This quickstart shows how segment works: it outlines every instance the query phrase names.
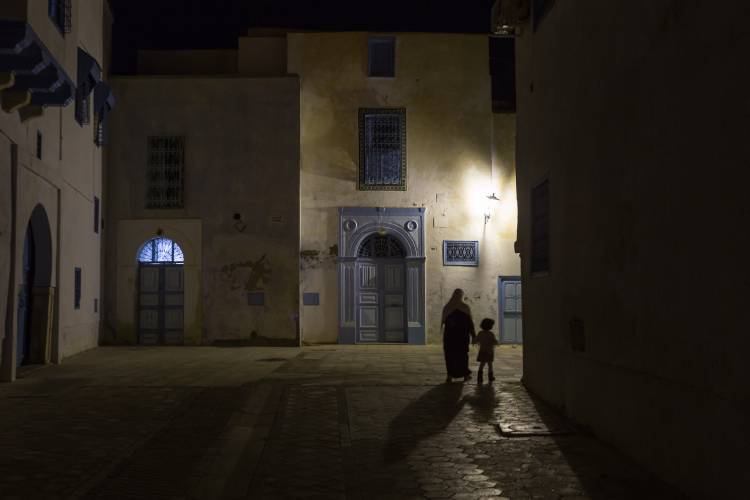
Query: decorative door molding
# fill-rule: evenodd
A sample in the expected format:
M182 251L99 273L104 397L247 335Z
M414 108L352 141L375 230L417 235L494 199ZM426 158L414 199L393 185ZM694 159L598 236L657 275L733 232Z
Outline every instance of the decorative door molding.
M339 209L339 327L339 344L355 344L357 337L355 308L359 302L357 282L356 265L359 248L368 236L378 233L385 233L398 239L402 244L406 252L406 288L407 340L409 344L425 344L425 338L425 208L348 207Z

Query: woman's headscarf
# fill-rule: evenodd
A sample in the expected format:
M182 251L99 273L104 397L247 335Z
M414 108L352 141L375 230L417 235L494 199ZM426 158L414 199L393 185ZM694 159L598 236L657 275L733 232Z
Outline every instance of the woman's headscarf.
M459 310L471 316L471 311L469 306L463 300L464 292L461 288L456 288L453 293L450 300L446 304L443 309L442 314L442 322L445 322L445 320L454 310Z

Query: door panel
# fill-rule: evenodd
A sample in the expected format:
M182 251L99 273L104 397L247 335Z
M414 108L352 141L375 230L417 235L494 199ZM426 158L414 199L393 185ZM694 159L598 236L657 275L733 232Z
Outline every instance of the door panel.
M360 296L360 301L359 299L360 304L378 304L378 297L377 293L361 293Z
M159 287L160 267L150 267L140 267L140 287L141 293L158 293Z
M366 306L368 307L360 307L360 328L378 328L378 308L376 307Z
M147 345L163 344L176 345L183 343L184 293L184 268L180 265L152 265L139 267L139 343Z
M501 342L511 344L522 343L522 295L521 282L518 280L507 280L503 279L501 282L502 311Z
M164 267L164 289L166 292L183 291L183 267Z
M358 342L405 342L407 338L405 322L405 266L403 260L383 259L376 259L372 261L366 260L357 262L357 275L359 279L357 284L358 306L357 320Z
M376 289L378 280L377 279L377 266L373 264L361 264L359 270L360 268L360 289Z
M385 290L403 290L403 278L404 270L403 265L384 265L385 274Z

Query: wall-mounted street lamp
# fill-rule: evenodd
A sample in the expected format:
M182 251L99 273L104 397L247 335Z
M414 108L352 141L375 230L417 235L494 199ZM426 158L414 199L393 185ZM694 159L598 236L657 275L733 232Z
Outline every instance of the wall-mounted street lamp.
M491 216L491 203L494 201L500 201L500 198L496 196L494 192L491 194L486 196L486 197L489 201L487 202L484 214L484 220L485 226L489 220Z

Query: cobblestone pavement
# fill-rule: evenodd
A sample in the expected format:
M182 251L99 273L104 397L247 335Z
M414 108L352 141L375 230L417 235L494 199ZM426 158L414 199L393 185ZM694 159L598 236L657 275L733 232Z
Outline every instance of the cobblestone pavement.
M520 382L521 350L502 346L496 355L496 383L443 383L442 353L438 347L380 346L329 346L298 349L256 348L99 349L70 359L62 365L29 372L19 382L0 386L0 499L84 498L88 499L407 498L671 499L683 497L591 437L578 432L526 392Z

